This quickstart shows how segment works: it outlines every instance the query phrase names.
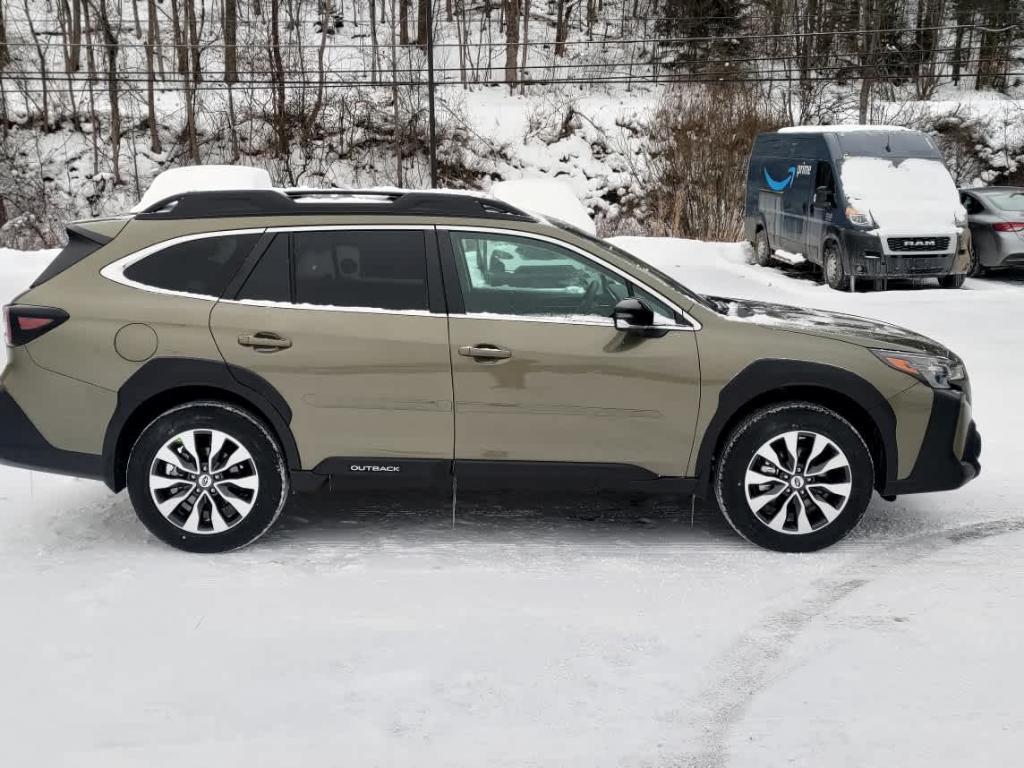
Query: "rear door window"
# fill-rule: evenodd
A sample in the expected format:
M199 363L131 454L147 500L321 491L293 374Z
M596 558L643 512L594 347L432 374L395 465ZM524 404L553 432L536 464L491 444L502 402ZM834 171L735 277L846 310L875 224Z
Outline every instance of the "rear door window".
M426 255L424 233L419 230L336 230L332 231L296 232L291 235L296 303L338 307L395 310L428 310Z
M219 298L245 258L258 240L259 234L226 235L199 238L171 245L127 267L124 271L125 278L140 284L163 290Z
M292 301L291 272L289 254L289 234L280 232L273 240L245 281L238 295L238 299L243 299L287 303Z

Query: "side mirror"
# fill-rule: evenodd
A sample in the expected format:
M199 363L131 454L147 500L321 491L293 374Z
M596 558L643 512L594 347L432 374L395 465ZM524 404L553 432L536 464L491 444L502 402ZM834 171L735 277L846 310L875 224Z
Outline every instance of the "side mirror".
M620 331L627 332L641 332L650 329L654 323L654 311L641 300L636 298L626 298L618 302L614 308L613 313L615 328Z
M817 187L814 198L814 203L815 207L826 208L833 207L834 203L832 192L826 187Z

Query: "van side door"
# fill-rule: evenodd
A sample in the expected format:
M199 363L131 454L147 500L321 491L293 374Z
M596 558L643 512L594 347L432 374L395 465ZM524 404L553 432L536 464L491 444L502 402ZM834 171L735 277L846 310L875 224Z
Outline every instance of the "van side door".
M827 230L833 219L837 198L836 180L831 161L819 160L816 164L810 202L810 212L807 222L805 257L815 264L821 265L823 260L823 243ZM827 200L819 199L818 190L824 190Z

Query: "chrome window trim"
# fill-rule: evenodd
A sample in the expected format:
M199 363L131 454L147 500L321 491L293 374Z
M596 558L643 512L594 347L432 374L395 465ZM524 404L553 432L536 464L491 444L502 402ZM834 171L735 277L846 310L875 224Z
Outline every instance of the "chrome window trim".
M696 332L702 328L701 323L689 313L684 310L674 301L668 299L661 293L618 267L583 249L557 238L514 229L491 227L438 225L436 230L446 236L453 232L476 232L526 238L549 243L561 247L595 263L621 277L629 283L641 285L644 289L678 313L685 319L688 325L659 325L657 328L672 331L683 331ZM507 315L468 312L463 315L449 315L454 318L462 316L483 319L504 319L531 322L543 322L580 325L597 325L614 327L614 320L608 317L608 322L560 320L556 317Z
M116 283L148 292L157 294L216 302L217 296L165 289L131 280L123 274L126 269L136 263L165 249L188 242L216 237L246 235L262 235L266 228L251 228L213 231L180 236L153 244L131 253L104 266L100 271L101 276Z
M434 232L434 225L301 225L221 230L190 234L155 243L112 262L100 270L101 276L120 284L151 293L231 304L304 311L319 311L412 316L419 317L445 317L447 313L437 313L426 310L398 310L373 307L347 307L335 305L320 305L245 299L226 299L210 295L165 289L131 280L123 274L126 269L139 261L167 248L195 240L226 236L288 232L360 230L420 230L424 232Z

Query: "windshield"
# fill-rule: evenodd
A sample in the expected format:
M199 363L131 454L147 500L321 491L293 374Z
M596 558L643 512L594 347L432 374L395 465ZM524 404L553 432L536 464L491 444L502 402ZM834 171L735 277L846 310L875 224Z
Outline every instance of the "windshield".
M860 131L835 134L843 155L847 157L868 157L894 159L915 158L941 159L941 153L927 135L913 131L892 130L894 131Z
M1009 212L1024 212L1024 190L1007 190L1009 191L991 192L986 194L984 198L993 204L996 207L1001 210Z
M721 312L722 308L716 305L711 299L695 292L680 283L675 279L653 266L618 246L588 233L566 222L550 217L545 217L546 221L554 226L613 253L640 270L649 273L674 288L702 306L717 312Z

